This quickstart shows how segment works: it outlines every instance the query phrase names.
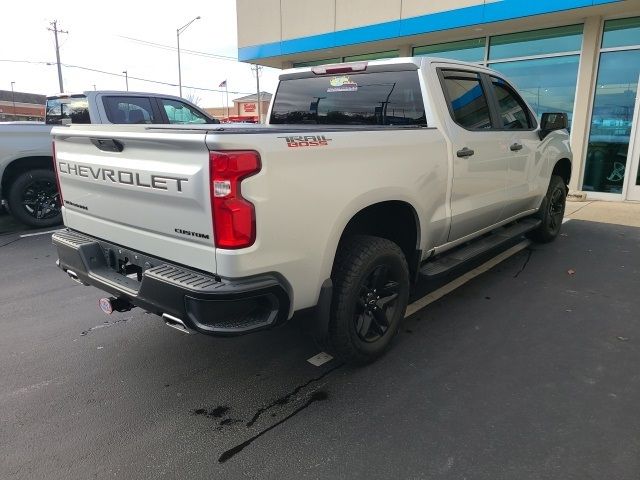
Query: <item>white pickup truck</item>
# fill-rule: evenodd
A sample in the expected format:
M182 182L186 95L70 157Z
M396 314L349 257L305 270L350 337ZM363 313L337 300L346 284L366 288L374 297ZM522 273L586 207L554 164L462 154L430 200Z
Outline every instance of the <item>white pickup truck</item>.
M48 227L62 223L62 218L52 161L52 140L50 133L53 125L84 124L108 124L113 123L126 124L149 123L184 124L204 124L219 123L197 107L182 98L161 94L123 91L89 91L79 94L58 94L47 97L45 108L45 123L31 122L10 122L0 123L0 199L18 221L33 227Z
M63 195L65 230L53 235L61 269L78 282L93 285L114 295L99 302L106 314L139 306L162 317L167 324L183 331L217 335L241 334L280 325L298 313L312 313L316 334L331 351L347 361L368 362L382 354L397 331L407 305L411 287L419 277L433 277L454 270L472 258L525 233L541 243L553 240L560 231L571 170L571 156L566 114L544 113L540 122L509 82L496 72L476 65L431 58L403 58L296 69L282 72L266 126L244 127L210 126L77 126L55 128L56 170Z

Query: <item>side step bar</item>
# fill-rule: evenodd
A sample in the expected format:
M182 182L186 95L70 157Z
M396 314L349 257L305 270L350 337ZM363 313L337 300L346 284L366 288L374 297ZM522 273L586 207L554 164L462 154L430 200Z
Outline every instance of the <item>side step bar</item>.
M482 237L467 244L444 253L436 258L428 261L420 268L420 274L427 277L431 278L442 275L451 271L476 257L502 245L507 243L512 240L539 226L541 222L539 219L528 218L514 223L508 226L499 228L495 230L490 234Z

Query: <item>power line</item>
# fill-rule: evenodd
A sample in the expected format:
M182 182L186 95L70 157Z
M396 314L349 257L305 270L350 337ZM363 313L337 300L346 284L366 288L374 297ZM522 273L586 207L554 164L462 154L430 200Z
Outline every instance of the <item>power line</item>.
M215 54L207 52L185 49L181 48L181 52L183 52L198 56L238 62L237 57L228 56L219 54ZM172 46L149 41L126 36L122 36L118 35L118 37L142 44L166 50L175 51L178 49Z
M111 72L84 66L61 63L60 65L70 68L74 68L112 76L124 77L126 76L120 73ZM0 62L20 63L49 65L55 65L55 62L32 61L24 60L0 59ZM168 86L177 87L178 85L174 83L166 82L144 78L131 76L129 75L128 79L134 79L140 81L164 85ZM188 86L183 86L189 89L221 93L226 91L224 90L207 88L202 87ZM229 93L246 95L254 93L252 92L229 91Z

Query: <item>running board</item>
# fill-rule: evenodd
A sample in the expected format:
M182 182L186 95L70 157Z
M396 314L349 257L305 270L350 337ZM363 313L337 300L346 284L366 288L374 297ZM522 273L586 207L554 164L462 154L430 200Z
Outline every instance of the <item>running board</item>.
M502 245L534 229L540 225L541 221L538 219L529 218L514 223L508 226L499 228L493 231L488 235L472 241L465 245L444 253L440 256L433 260L427 261L420 269L420 274L424 276L432 278L449 272L478 256Z

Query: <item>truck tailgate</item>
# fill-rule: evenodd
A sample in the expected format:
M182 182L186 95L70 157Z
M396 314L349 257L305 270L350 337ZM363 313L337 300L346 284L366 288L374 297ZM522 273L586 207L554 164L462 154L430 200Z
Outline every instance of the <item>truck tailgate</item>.
M64 204L63 212L65 225L70 228L134 250L215 274L216 269L209 182L209 156L205 141L206 131L188 131L172 130L151 134L141 126L102 126L98 128L87 126L78 129L59 127L53 130L56 157L55 162Z

